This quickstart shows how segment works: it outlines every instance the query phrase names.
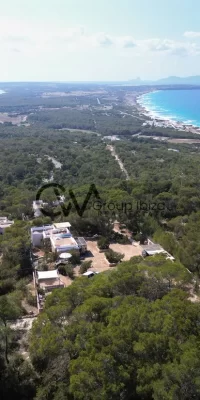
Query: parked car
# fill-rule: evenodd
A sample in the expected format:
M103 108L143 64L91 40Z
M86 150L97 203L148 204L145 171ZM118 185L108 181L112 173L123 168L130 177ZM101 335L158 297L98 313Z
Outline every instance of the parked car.
M94 276L100 272L92 271L88 271L84 273L83 273L82 277L83 276L90 278Z

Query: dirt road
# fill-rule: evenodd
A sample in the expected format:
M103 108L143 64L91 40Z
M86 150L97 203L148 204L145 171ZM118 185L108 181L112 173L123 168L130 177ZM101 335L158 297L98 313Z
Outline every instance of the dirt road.
M116 161L117 161L119 166L121 170L125 175L126 176L126 180L130 180L130 178L127 171L124 166L123 163L117 154L115 150L114 146L110 145L107 145L107 149L111 152L112 156L115 157Z

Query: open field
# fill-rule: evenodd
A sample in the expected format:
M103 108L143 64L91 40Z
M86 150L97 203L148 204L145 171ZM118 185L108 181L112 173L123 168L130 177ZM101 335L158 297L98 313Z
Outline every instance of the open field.
M15 125L20 125L21 123L25 123L27 119L27 115L19 115L4 113L0 113L0 123L6 123L10 122Z
M97 272L101 272L105 271L109 269L109 264L103 252L100 253L97 246L97 242L95 241L87 241L87 246L89 254L90 253L85 259L85 261L92 261L92 264L91 269Z
M114 244L110 244L110 246L109 246L113 251L118 252L125 255L124 256L123 261L127 261L130 260L131 257L136 256L141 256L142 252L142 248L141 247L139 244L133 245L130 244L124 245L116 243Z

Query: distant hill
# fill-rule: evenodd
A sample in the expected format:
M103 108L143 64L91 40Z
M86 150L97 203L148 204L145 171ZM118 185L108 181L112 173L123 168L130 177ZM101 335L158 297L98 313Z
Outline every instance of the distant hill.
M172 76L165 78L153 81L147 80L141 80L140 78L132 79L134 80L129 80L128 83L134 85L158 85L183 85L187 84L194 85L200 85L200 76L196 76L182 77Z

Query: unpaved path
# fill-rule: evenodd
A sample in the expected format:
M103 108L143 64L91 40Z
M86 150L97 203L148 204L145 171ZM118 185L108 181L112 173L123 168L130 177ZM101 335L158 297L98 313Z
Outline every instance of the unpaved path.
M117 154L115 150L114 146L110 145L107 145L107 149L111 152L112 156L115 157L116 161L117 161L119 166L121 170L125 175L126 176L126 180L130 180L129 174L128 173L126 169L123 164L123 163Z

